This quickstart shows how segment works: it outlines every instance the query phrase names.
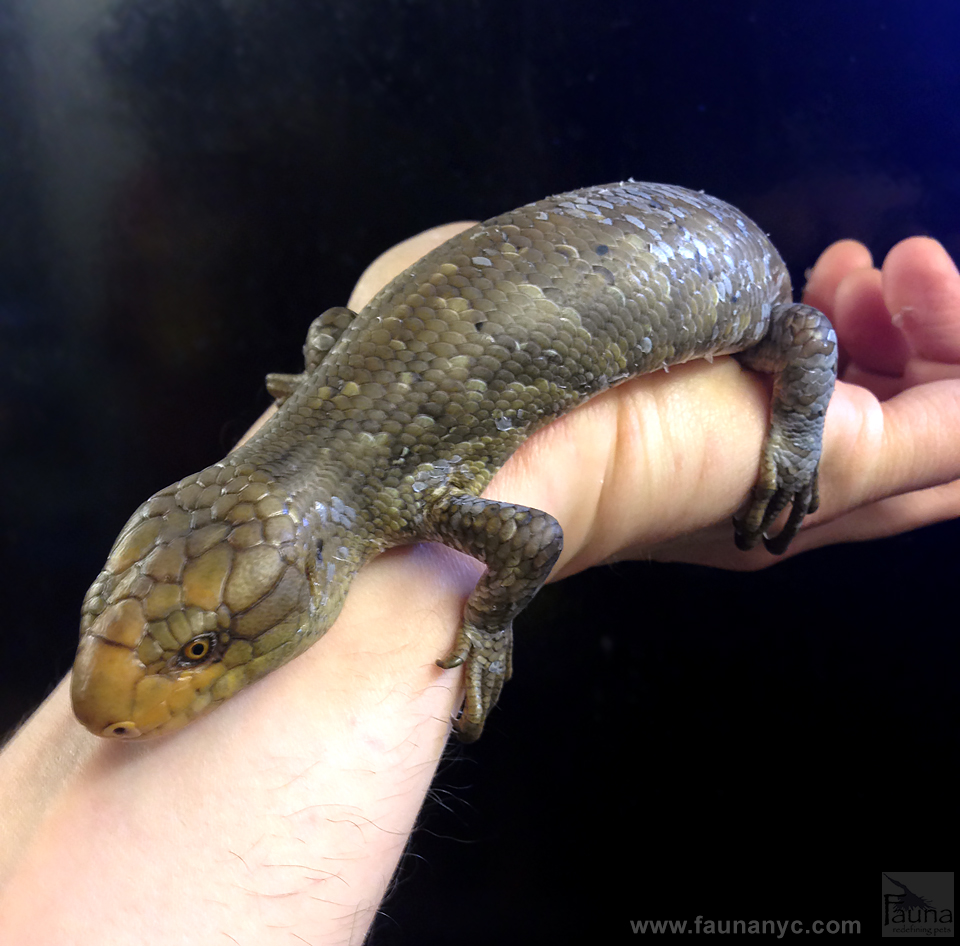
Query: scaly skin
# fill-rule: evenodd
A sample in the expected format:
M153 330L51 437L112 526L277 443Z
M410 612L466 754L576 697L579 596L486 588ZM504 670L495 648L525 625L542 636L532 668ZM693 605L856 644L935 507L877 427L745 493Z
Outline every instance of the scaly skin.
M126 739L175 731L309 646L333 624L354 575L364 562L388 547L420 541L438 541L478 558L488 567L468 601L456 646L440 667L465 666L466 699L457 727L462 739L475 740L510 671L513 619L541 588L562 548L561 526L547 512L478 498L497 470L529 434L595 394L627 378L700 357L737 352L743 364L776 375L772 416L753 499L736 532L737 545L783 551L817 501L817 475L823 419L836 375L836 339L828 320L816 309L792 303L787 269L763 232L734 208L702 194L670 186L628 182L559 195L477 225L448 241L391 282L358 314L335 308L316 319L308 334L303 375L270 375L267 386L282 406L254 437L216 465L160 491L132 515L85 600L72 692L76 716L94 733ZM788 524L774 539L764 537L779 513L792 503Z

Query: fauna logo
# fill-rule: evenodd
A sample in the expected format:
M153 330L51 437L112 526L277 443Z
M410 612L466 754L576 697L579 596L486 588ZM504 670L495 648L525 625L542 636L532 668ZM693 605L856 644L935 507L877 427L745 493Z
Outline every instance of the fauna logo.
M953 927L952 899L953 873L933 872L925 874L911 873L909 880L920 892L916 892L905 883L885 873L883 877L894 887L899 888L899 892L890 892L888 885L884 884L883 901L883 928L893 927L890 932L902 933L915 932L919 934L932 932L947 933L946 926ZM949 899L949 906L945 901Z

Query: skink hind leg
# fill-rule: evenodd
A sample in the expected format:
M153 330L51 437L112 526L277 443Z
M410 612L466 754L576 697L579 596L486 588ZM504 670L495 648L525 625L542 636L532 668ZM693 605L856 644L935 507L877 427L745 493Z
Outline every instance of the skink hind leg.
M447 492L430 505L428 514L433 533L432 538L482 561L487 567L465 605L463 623L451 654L436 663L447 670L464 664L465 698L462 713L454 723L461 741L474 742L480 735L489 711L494 707L503 685L512 675L512 627L514 618L530 602L546 580L561 551L563 539L560 525L551 515L536 509L478 498L468 494Z
M781 304L773 307L768 333L758 345L736 356L746 366L775 375L771 420L761 459L759 477L745 513L734 520L737 547L747 551L762 541L772 554L782 554L799 531L805 516L819 506L818 476L824 418L836 377L837 363L837 340L832 326L819 310L800 304ZM778 535L769 538L766 533L789 503L793 505L787 522Z
M329 309L313 320L308 330L307 337L304 348L305 371L299 374L272 373L267 375L265 381L268 392L281 403L289 397L310 372L321 363L340 337L356 316L352 310L344 307L335 307Z

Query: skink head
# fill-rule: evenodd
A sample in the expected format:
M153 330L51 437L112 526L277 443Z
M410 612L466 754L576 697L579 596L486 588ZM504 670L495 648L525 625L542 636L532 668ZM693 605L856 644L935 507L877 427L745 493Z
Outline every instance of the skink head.
M178 729L297 654L332 622L313 612L308 564L311 555L300 515L266 475L227 460L156 494L134 514L117 540L106 565L84 600L80 644L73 672L72 695L75 714L86 727L98 735L129 739L159 735Z

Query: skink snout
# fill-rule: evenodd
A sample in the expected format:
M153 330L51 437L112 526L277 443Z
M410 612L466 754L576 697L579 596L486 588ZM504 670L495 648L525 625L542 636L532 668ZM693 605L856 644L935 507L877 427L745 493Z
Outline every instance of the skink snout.
M145 621L141 604L137 599L126 599L107 607L83 634L74 665L71 689L74 712L83 725L95 735L120 739L137 739L178 728L169 704L174 682L148 673L136 649L143 636Z
M140 727L130 718L137 684L144 677L145 669L134 651L128 647L111 639L99 636L92 629L81 641L73 671L71 690L74 712L86 728L97 735L119 738L135 738L142 735Z
M81 723L95 735L126 740L148 738L175 731L211 708L218 701L210 691L226 671L221 661L202 662L195 668L166 668L162 660L158 666L144 664L142 656L148 623L139 599L128 598L107 606L84 631L75 660L71 689L74 711Z

